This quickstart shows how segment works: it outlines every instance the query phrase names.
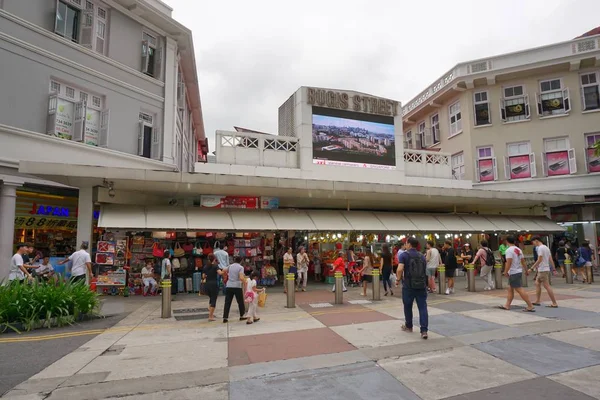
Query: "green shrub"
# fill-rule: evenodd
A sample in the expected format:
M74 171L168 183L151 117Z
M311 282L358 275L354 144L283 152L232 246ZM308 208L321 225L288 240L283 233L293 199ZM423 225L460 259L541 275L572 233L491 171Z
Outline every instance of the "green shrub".
M61 281L57 283L36 282L29 284L14 282L0 285L0 329L11 329L19 333L17 326L22 326L24 330L29 331L37 327L65 326L72 323L84 316L98 316L100 303L97 294L91 291L85 283L81 282L74 283Z

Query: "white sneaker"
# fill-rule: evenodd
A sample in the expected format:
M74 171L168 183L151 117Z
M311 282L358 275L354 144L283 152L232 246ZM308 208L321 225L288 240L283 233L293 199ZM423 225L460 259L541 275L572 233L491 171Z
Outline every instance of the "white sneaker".
M449 288L447 288L445 292L446 295L449 295L451 293L451 289Z

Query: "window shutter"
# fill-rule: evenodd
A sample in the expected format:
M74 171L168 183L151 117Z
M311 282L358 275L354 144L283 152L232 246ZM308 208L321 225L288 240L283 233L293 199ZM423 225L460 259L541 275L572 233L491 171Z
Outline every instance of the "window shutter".
M505 159L505 177L508 181L509 180L511 179L510 166L510 161L508 156L506 156Z
M420 150L423 149L423 133L418 133L416 136L416 141L415 148Z
M530 153L529 157L530 163L530 170L531 176L532 178L537 176L536 165L535 159L535 155L534 153Z
M585 162L586 168L586 172L590 173L590 159L588 153L588 149L584 147Z
M434 144L433 135L433 128L429 128L431 129L426 129L424 133L424 143L425 147L429 147L433 145Z
M143 121L140 121L139 124L138 143L138 155L143 157L144 153L144 125Z
M570 174L576 174L577 172L577 167L576 160L575 149L569 149L568 152L569 164Z
M60 16L59 11L60 0L56 0L55 17L55 23L54 32L60 34L61 36L65 33L58 30L58 25L59 17L62 18L62 16Z
M528 120L531 116L529 101L529 95L525 95L525 107L526 117Z
M539 93L536 93L537 111L537 112L539 116L543 116L543 112L542 105Z
M84 138L85 127L86 115L86 103L83 101L74 104L75 112L73 126L73 135L72 140L80 142L83 142Z
M161 147L162 137L161 133L160 128L159 128L155 126L152 131L151 155L151 158L157 160L161 160Z
M97 36L96 39L96 51L101 54L104 54L105 52L104 48L105 40L105 39L99 36Z
M480 182L480 172L479 161L477 158L475 161L475 180L478 182Z
M57 100L57 94L49 96L48 104L47 127L47 134L52 136L56 136L56 122Z
M548 176L548 169L547 154L546 152L542 152L541 154L542 158L542 162L543 172L544 176Z
M98 146L101 147L108 148L108 140L109 130L110 114L109 110L103 110L100 115L100 127L98 141Z
M500 113L502 121L506 122L506 117L505 100L503 99L501 99L500 104Z
M566 114L567 113L571 110L570 101L570 97L569 88L565 88L562 92L563 92L563 102L565 110Z
M88 48L92 48L93 34L93 30L94 10L84 10L82 13L82 25L81 31L80 44Z
M147 73L148 71L149 57L149 45L147 40L143 40L142 43L142 71L143 73Z
M178 108L182 110L184 109L185 89L184 84L183 82L179 82L178 98L177 99Z
M161 78L162 64L162 53L163 49L158 47L155 51L154 60L155 65L154 66L154 76L155 78L160 80Z
M498 180L498 172L497 161L496 157L493 157L492 160L493 165L494 181Z

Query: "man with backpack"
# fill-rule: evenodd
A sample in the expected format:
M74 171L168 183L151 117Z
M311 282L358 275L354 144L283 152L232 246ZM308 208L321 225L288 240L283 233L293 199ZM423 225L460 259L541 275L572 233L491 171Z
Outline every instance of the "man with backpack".
M428 333L427 289L427 284L426 261L425 256L416 250L419 243L417 239L412 237L407 240L406 247L406 251L400 255L397 276L402 278L403 285L402 292L402 296L404 307L405 324L401 327L404 332L413 332L413 305L416 299L419 312L420 324L420 330L422 339L428 339Z
M480 276L486 283L486 287L483 289L486 291L492 290L495 286L494 281L493 270L495 263L495 259L494 255L492 251L488 246L488 242L484 240L480 242L480 247L473 261L474 266L479 259L481 268Z

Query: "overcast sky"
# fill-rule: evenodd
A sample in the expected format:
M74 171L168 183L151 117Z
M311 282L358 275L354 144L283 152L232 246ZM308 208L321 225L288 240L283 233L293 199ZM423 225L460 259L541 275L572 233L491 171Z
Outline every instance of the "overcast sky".
M238 0L220 1L165 0L174 10L174 17L193 31L201 97L206 131L213 152L215 130L232 130L234 125L277 134L277 109L300 85L355 90L400 101L404 104L459 62L572 39L600 24L600 0L425 0L411 1L389 0L312 0L290 1L261 0L247 1Z

